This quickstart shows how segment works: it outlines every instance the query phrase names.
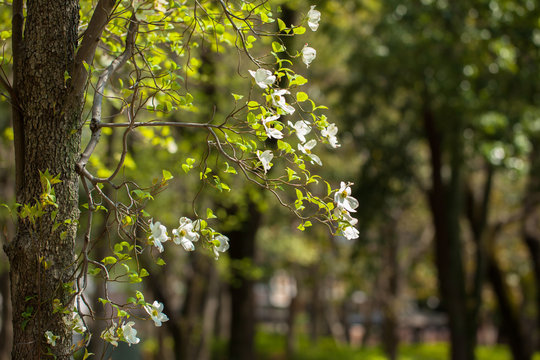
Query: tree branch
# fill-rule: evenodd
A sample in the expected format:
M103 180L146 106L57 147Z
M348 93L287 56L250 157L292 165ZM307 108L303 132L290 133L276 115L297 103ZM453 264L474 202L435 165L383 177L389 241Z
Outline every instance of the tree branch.
M72 87L74 94L78 95L85 87L88 75L83 63L91 64L93 60L98 43L104 30L110 19L110 16L117 4L117 0L99 0L82 40L81 45L75 57L74 72L72 78Z
M96 87L92 109L92 117L90 126L92 133L91 138L80 158L77 164L80 174L88 162L91 155L99 142L101 134L101 127L98 125L101 123L102 109L102 103L104 94L105 86L113 73L126 63L127 60L132 56L135 42L136 35L138 30L138 23L134 12L129 21L130 22L126 39L126 46L124 52L111 62L111 63L99 78Z

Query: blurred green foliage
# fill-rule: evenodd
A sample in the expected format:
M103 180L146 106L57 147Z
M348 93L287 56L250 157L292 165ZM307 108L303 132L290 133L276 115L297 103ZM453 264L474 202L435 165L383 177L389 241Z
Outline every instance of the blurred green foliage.
M307 337L300 337L297 348L292 360L386 360L387 358L380 347L370 347L360 348L343 345L339 346L330 338L322 338L315 343L311 343ZM408 344L400 346L398 360L447 360L449 348L447 343L425 343L423 344ZM277 360L286 359L284 351L286 338L282 335L259 331L256 337L256 349L259 360ZM496 346L478 346L476 350L477 360L510 360L512 357L506 346L498 345ZM226 342L217 340L214 344L212 360L220 360L224 358ZM536 353L533 359L540 360L540 353Z

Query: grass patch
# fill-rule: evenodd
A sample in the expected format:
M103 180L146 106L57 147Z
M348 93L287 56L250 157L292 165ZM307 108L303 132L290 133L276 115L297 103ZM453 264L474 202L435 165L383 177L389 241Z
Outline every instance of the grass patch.
M297 343L295 355L291 360L388 360L379 347L355 348L348 346L337 346L332 339L322 338L313 344L305 337L300 337ZM449 360L449 347L447 343L427 343L425 344L404 344L399 347L398 360ZM256 345L257 360L285 360L285 337L282 335L259 332L256 337ZM496 346L478 346L476 350L477 360L512 360L511 354L507 346L498 345ZM223 360L227 358L227 343L217 340L214 344L213 360ZM534 360L540 360L540 353L535 355Z

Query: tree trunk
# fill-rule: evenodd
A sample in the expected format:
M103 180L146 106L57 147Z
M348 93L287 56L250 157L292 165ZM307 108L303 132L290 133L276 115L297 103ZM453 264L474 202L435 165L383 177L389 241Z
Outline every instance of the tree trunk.
M252 266L255 255L255 237L260 223L261 215L253 201L249 200L248 209L248 218L242 221L239 229L226 233L231 241L231 246L229 251L229 255L231 260L231 284L230 288L231 296L231 329L229 347L229 360L251 360L255 359L255 347L254 343L255 333L255 302L253 289L254 283L250 273L246 273L246 268L240 265L247 259Z
M399 252L399 236L397 233L397 221L395 217L391 217L381 228L381 240L383 248L384 260L383 258L382 280L384 291L382 299L383 320L382 327L382 347L386 355L389 360L397 360L399 340L398 328L399 324L398 313L398 306L399 264L398 254Z
M217 275L214 263L216 261L205 254L195 252L190 255L191 268L192 266L191 276L187 281L187 286L186 297L183 306L178 326L180 332L175 342L175 356L177 360L192 360L203 359L200 352L208 353L208 338L212 333L212 328L208 329L208 323L205 329L206 320L205 315L211 316L209 321L213 321L215 317L211 314L209 314L208 303L211 299L215 298Z
M14 340L12 354L12 359L36 359L50 352L58 359L67 359L71 357L71 332L63 321L61 312L54 312L52 301L58 299L62 306L72 308L71 293L74 268L74 243L79 213L78 206L78 181L75 166L77 160L80 141L79 121L80 115L79 101L71 95L63 75L73 70L74 53L77 46L78 0L62 0L54 1L36 0L27 2L23 37L23 5L21 0L15 0L13 4L14 80L14 130L16 155L17 203L30 206L36 205L43 191L39 172L47 171L53 175L59 175L62 182L54 186L57 207L50 205L45 207L43 215L32 221L28 218L19 218L15 239L5 246L5 250L10 261L11 292L12 296ZM47 330L58 337L55 346L48 345L44 335ZM61 224L56 230L53 226L55 222ZM53 221L53 210L58 213Z
M476 329L469 316L464 269L462 255L462 248L459 223L461 212L462 181L461 176L461 136L460 127L456 126L448 136L450 151L449 150L451 177L447 184L442 178L443 140L442 132L437 126L434 116L426 103L423 116L425 130L431 154L431 188L428 193L428 198L435 231L435 259L438 275L439 290L448 319L449 324L452 360L474 360L474 350L476 339Z
M532 359L533 353L532 348L529 343L522 324L519 319L518 315L510 297L511 292L506 285L504 281L504 276L492 252L487 259L488 273L494 292L497 298L499 310L501 314L502 324L504 330L507 336L510 349L514 360L528 360Z
M285 343L285 359L293 359L296 351L297 345L297 332L296 321L301 309L301 291L303 291L303 288L301 288L301 283L296 275L294 277L297 288L296 294L292 297L289 306L287 316L287 329ZM293 276L295 273L294 268L292 272Z
M535 282L536 298L535 297L537 314L536 323L536 329L534 333L534 345L536 349L540 348L540 341L539 337L540 333L540 208L537 206L540 199L540 147L538 143L540 139L530 139L533 146L532 150L529 156L531 169L530 170L526 193L523 200L524 218L522 224L522 237L525 244L527 246L532 263Z

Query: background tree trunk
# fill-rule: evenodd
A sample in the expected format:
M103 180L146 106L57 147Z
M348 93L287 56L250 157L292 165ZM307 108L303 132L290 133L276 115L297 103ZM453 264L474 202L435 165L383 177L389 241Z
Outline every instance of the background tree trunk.
M14 129L16 154L17 202L21 204L34 205L42 193L39 171L59 175L62 182L54 187L58 209L55 221L51 219L52 206L48 206L45 213L32 224L28 219L19 219L16 238L4 247L10 261L11 292L12 296L14 340L12 359L36 359L50 351L59 359L71 358L71 333L59 312L53 312L53 300L58 299L63 306L71 307L71 286L67 285L73 279L74 267L74 243L79 213L78 206L78 179L75 169L80 143L80 102L71 95L64 78L65 71L72 72L78 33L79 9L77 0L62 0L54 1L36 0L27 2L23 38L22 0L13 3L14 79ZM44 334L47 330L59 337L54 347L47 345ZM54 222L63 224L53 231ZM44 261L51 266L45 270Z
M232 243L229 252L231 262L231 283L230 287L231 299L231 327L229 347L229 360L250 360L255 359L255 347L254 343L255 333L255 316L254 281L249 273L246 273L245 267L239 266L243 261L248 260L252 265L255 255L255 238L261 219L261 215L255 204L252 200L248 200L247 218L242 221L239 229L226 233Z
M449 134L444 135L440 129L429 106L429 97L426 93L426 102L423 115L424 128L429 146L431 158L431 187L428 191L428 199L435 231L435 262L437 269L440 294L448 319L451 347L451 360L474 360L474 349L476 341L476 329L474 323L469 317L468 298L466 289L465 276L462 255L462 242L459 222L462 209L462 177L461 172L462 162L460 149L461 129L458 123L451 129ZM442 173L445 144L454 150L450 152L449 170L451 174L448 180L443 179Z

